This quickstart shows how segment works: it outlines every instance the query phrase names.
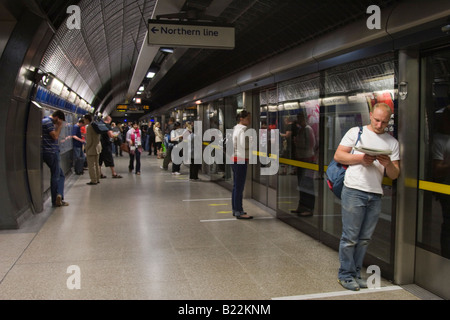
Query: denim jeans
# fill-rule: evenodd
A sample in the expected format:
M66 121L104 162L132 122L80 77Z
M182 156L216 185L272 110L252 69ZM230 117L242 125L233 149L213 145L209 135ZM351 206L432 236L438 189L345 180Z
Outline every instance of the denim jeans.
M141 153L139 150L139 148L136 148L134 154L129 153L130 160L129 164L129 168L130 172L134 169L134 161L136 158L136 173L140 172L141 166L141 162L140 157L141 159Z
M233 176L233 180L232 203L232 210L234 215L240 215L244 213L243 206L243 194L246 180L246 176L248 164L247 163L243 164L234 163L232 164Z
M51 186L50 184L52 205L56 205L56 198L59 193L64 200L64 190L65 176L63 171L60 167L60 156L59 152L57 153L43 153L43 159L50 169L51 173Z
M342 236L340 241L339 252L340 267L338 273L339 280L350 280L353 278L360 277L360 272L367 249L373 233L376 227L381 209L381 194L370 193L354 189L348 188L344 186L342 193Z

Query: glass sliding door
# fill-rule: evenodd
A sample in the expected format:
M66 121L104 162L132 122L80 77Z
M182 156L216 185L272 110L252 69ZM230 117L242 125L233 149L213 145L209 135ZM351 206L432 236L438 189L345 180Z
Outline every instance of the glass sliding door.
M280 167L278 177L278 214L280 218L304 231L314 235L318 234L320 222L319 197L319 154L320 136L319 132L320 120L320 107L319 103L320 85L320 75L316 73L278 84L278 104L277 108L280 127Z
M271 129L278 129L278 120L277 109L278 101L276 88L271 88L253 92L253 98L252 96L253 106L253 126L259 134L258 143L261 144L267 145L268 149L268 153L270 153L270 144ZM276 175L261 175L261 169L264 164L257 160L257 164L251 166L253 171L252 178L252 197L266 206L273 209L276 209L276 201L277 179ZM267 132L258 131L265 128ZM259 151L257 156L260 156Z

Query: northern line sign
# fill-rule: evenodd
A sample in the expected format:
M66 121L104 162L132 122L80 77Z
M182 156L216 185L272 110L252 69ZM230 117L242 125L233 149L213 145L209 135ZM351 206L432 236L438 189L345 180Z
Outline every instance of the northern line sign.
M199 48L222 49L234 49L235 45L235 31L234 27L224 25L197 23L184 23L168 21L154 20L148 20L148 44L151 45L175 47L192 47Z

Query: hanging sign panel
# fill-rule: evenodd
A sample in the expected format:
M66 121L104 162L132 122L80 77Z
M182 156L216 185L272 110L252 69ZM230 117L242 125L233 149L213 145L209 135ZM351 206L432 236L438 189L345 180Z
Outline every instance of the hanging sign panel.
M235 27L213 24L194 23L190 22L189 23L155 20L149 20L148 28L148 44L152 45L174 47L191 47L198 48L221 49L234 49L235 45Z

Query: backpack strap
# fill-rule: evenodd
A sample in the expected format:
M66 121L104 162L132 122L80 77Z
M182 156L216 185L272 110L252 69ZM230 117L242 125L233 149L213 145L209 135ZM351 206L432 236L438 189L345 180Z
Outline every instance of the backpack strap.
M363 126L359 126L359 131L357 140L355 144L355 146L356 146L360 139L363 132Z
M363 132L363 126L359 126L359 128L358 137L356 141L355 146L356 148L356 146L360 140L361 136ZM355 152L354 151L354 150L353 148L351 153Z

